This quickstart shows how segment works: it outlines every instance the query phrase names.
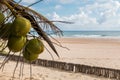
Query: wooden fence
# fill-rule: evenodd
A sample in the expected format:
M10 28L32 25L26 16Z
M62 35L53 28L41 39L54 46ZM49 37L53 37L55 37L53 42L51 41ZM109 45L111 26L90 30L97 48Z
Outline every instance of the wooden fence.
M77 64L64 62L49 60L39 59L31 63L33 64L42 66L46 67L50 67L55 68L61 70L72 72L77 73L81 73L93 75L99 76L107 78L115 79L116 80L120 80L120 70L118 69L113 69L109 68L99 67L87 65ZM19 56L15 56L14 54L14 56L10 55L10 60L17 61L18 59L18 57L20 62L21 61L23 61L23 59L21 56L20 59ZM2 56L5 56L3 53ZM28 63L27 60L26 62Z

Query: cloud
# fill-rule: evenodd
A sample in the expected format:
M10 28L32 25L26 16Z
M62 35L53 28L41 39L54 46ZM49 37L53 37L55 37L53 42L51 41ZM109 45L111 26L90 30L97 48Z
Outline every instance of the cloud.
M69 4L76 1L80 1L78 0L45 0L45 2L50 3L48 2L52 2L55 3L53 2L64 4Z
M118 0L45 0L46 3L47 1L47 5L51 6L52 10L47 12L51 12L49 13L50 14L46 13L47 17L49 17L49 19L56 20L67 21L74 22L74 24L60 24L62 23L58 24L57 22L57 24L61 29L66 30L118 30L116 29L120 30L120 1ZM22 0L22 2L26 3L26 5L33 3L38 0ZM69 10L74 10L73 12ZM51 4L52 2L52 6ZM69 9L68 7L69 5ZM37 6L36 8L38 8ZM67 10L68 8L68 12ZM47 8L48 10L48 7Z
M31 4L37 1L38 0L22 0L22 2L27 4Z
M120 7L120 3L118 1L114 1L110 0L112 1L107 2L100 4L102 3L97 3L91 6L93 8L87 10L93 11L92 12L91 14L97 15L94 17L96 17L99 23L104 23L105 21L111 19L109 18L113 18L119 15L118 14L117 12L119 11ZM86 8L88 8L87 6ZM85 9L85 8L84 7L84 9Z
M74 14L66 16L61 16L55 12L54 13L52 16L54 17L51 19L56 20L61 20L66 21L75 22L75 23L71 25L67 24L61 24L62 27L61 27L64 31L64 29L73 30L120 30L120 26L119 28L120 24L120 2L116 0L99 0L93 3L94 4L89 4L85 6L79 8L79 12L77 12Z
M62 8L62 6L60 5L56 5L55 8L57 10Z
M71 3L75 1L76 0L59 0L60 3L65 4Z
M90 24L99 24L95 21L97 20L94 18L89 17L88 15L83 12L79 13L80 14L75 14L68 16L60 16L55 12L54 11L53 18L51 19L55 20L59 20L63 21L74 22L74 24L70 25L72 24L61 24L63 25L58 24L62 27L59 27L64 30L66 29L73 30L78 30L82 27L81 26L83 27L86 26Z

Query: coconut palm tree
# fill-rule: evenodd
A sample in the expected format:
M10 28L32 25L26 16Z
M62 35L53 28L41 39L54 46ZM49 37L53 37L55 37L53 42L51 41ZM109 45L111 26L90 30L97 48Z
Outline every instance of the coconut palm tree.
M35 37L42 39L48 43L48 44L57 56L59 57L59 55L52 42L49 36L50 36L46 31L46 30L50 30L51 31L55 34L60 36L61 34L62 36L62 31L55 25L52 23L57 21L51 21L49 20L41 14L35 11L30 8L29 7L39 2L39 1L43 1L41 0L40 0L37 2L32 4L27 7L24 6L19 4L20 1L23 1L21 0L18 2L13 1L15 0L0 0L0 12L3 13L4 13L5 17L5 18L4 22L0 23L0 28L2 31L4 24L4 23L11 22L13 22L15 19L17 15L19 15L27 19L31 22L32 28L33 31L30 31L27 36L31 37L32 35L33 39ZM6 34L0 33L0 40L4 42L1 44L2 46L5 45L2 50L3 50L7 47L6 43L8 39L8 35L7 37ZM6 58L3 62L3 63L0 68L2 68L9 59ZM33 33L34 31L37 35L38 33L38 36L34 35ZM67 23L63 21L58 21L58 22L62 22ZM9 51L7 56L9 56L10 51ZM15 73L16 67L15 69L13 74ZM4 35L6 36L3 36ZM17 65L16 66L17 68Z
M48 30L46 29L51 29L55 34L60 35L62 34L62 32L57 26L52 23L52 21L50 21L45 17L39 13L38 13L35 11L27 7L25 7L19 4L12 0L1 0L0 2L1 4L0 9L1 7L1 11L7 14L7 19L6 17L7 22L10 18L12 18L11 20L13 21L15 17L15 15L20 15L30 20L31 23L33 28L39 35L39 37L44 39L49 45L56 54L58 56L59 56L54 46L49 38L47 34L44 30L44 29Z

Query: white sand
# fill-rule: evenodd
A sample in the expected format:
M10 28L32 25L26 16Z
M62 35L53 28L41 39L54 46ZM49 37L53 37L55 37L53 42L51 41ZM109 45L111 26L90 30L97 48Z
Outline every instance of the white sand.
M66 48L61 48L57 46L56 47L60 56L61 56L59 60L56 55L47 47L53 55L55 60L62 61L70 62L72 63L85 64L97 66L119 69L120 69L120 63L119 65L120 59L120 40L118 39L91 39L83 38L85 39L77 38L60 38L62 39L58 39L64 47L66 47L70 49L71 50L64 49ZM46 68L37 66L33 66L33 80L111 80L109 79L102 78L100 77L98 78L94 76L91 76L79 73L71 73L58 70L50 68ZM15 63L13 62L8 62L5 67L4 72L0 72L0 80L10 80L10 79L12 75L13 70L15 66ZM29 80L29 66L27 65L25 65L24 72L23 80ZM43 51L45 52L39 56L39 58L46 59L52 59L48 52L47 51ZM19 66L16 72L15 79L15 80L19 80Z
M51 68L48 68L36 66L32 66L32 74L33 72L32 77L33 79L32 80L110 80L110 79L99 77L87 75L79 73L74 73L66 72ZM3 71L4 72L0 72L0 80L11 80L13 75L13 71L16 64L14 63L16 62L11 62L7 63ZM29 78L30 76L29 72L30 66L26 64L25 64L24 68L24 72L22 80L30 80ZM19 65L16 71L16 73L14 79L15 80L19 80L19 73L20 67Z
M55 59L55 60L62 61L64 61L72 63L84 64L98 66L110 68L120 69L120 63L119 65L120 59L120 39L98 39L84 38L80 39L82 38L63 38L59 39L59 40L63 46L68 48L71 50L69 50L62 48L56 46L59 54L60 54L61 58L59 60L56 56ZM45 52L41 55L40 54L40 58L51 59L51 57L49 56L44 56L49 53ZM52 53L54 54L53 51Z

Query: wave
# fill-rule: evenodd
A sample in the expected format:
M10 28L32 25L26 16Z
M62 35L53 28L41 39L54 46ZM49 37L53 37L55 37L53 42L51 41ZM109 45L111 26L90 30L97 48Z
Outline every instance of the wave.
M102 37L102 35L81 35L75 34L77 35L72 35L72 37Z
M115 36L103 35L74 35L70 37L82 38L120 38L120 36ZM67 36L66 35L66 37L67 37ZM68 35L68 37L69 37L69 36Z
M120 38L120 36L115 36L103 35L85 35L75 34L73 35L64 35L61 37L66 38ZM58 37L59 36L53 35L50 36L54 37Z

